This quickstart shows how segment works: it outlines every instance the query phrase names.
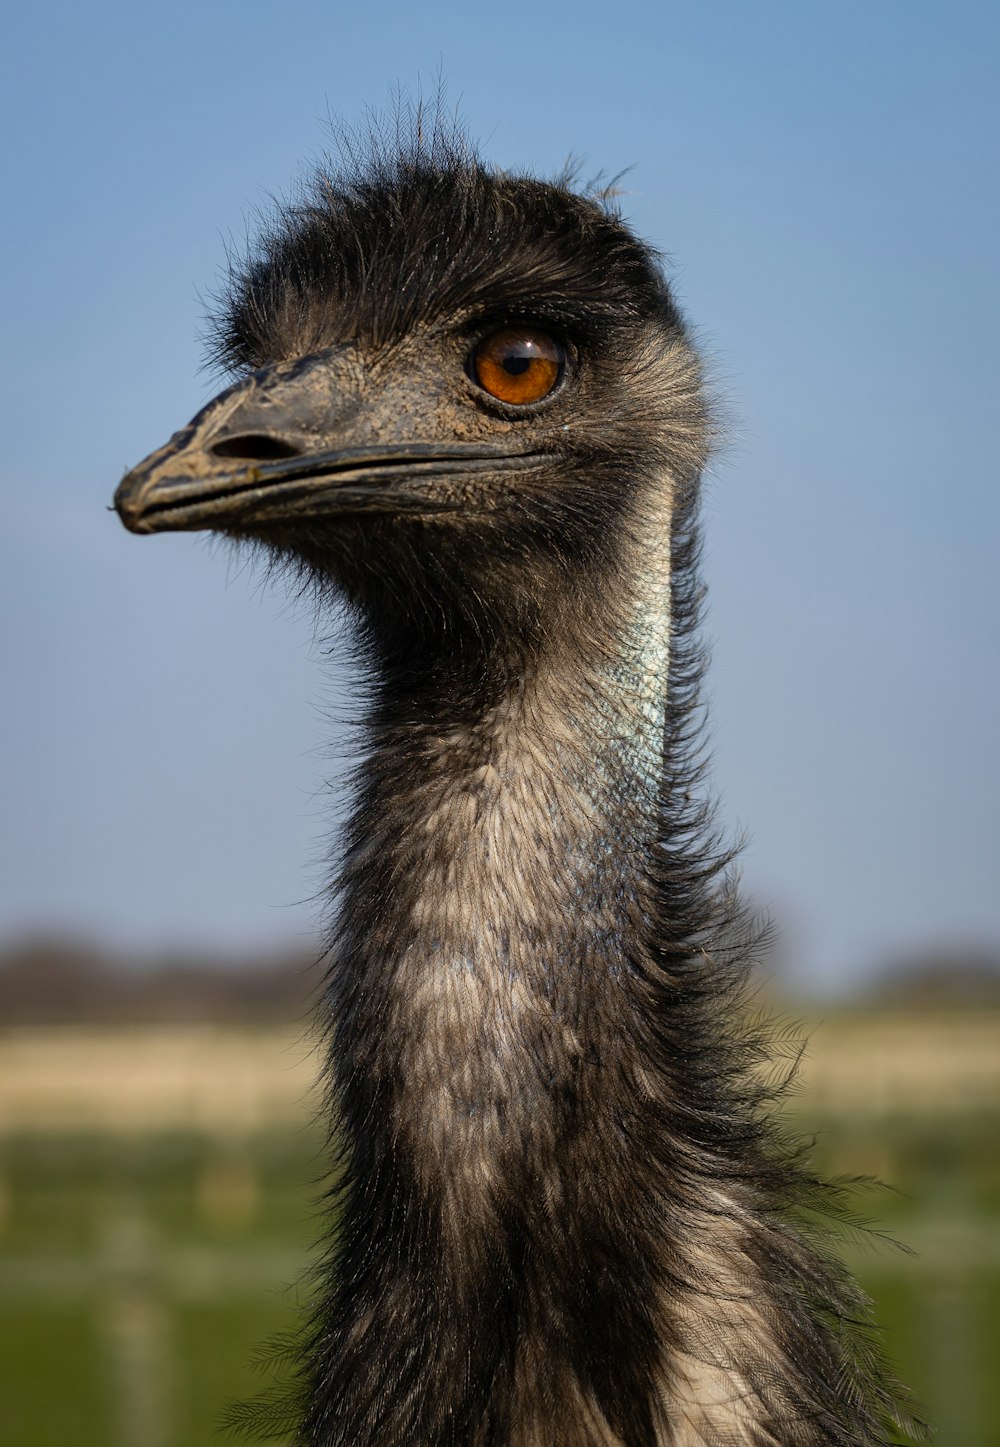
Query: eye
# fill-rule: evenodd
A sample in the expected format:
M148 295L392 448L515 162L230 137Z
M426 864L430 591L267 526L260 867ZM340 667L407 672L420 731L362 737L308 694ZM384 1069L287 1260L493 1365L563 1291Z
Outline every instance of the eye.
M565 358L564 350L549 334L533 328L513 326L494 332L478 343L470 359L470 373L482 389L502 402L522 405L537 402L552 392L562 376Z

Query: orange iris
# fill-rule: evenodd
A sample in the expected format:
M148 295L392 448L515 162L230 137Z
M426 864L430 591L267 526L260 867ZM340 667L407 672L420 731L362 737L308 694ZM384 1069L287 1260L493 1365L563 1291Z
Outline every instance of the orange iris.
M472 361L475 379L486 392L503 402L522 405L539 401L551 392L559 380L563 364L563 349L547 333L527 327L506 327L483 339L474 350Z

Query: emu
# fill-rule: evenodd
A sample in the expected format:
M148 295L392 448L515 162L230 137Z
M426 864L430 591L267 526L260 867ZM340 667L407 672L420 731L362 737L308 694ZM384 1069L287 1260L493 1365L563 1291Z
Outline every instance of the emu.
M698 493L713 429L698 357L654 252L631 232L608 197L489 168L460 136L439 126L323 173L232 271L214 323L215 354L236 381L120 483L116 510L133 533L210 529L298 571L324 600L346 604L368 680L364 751L335 891L339 904L322 1007L329 1034L329 1104L341 1156L336 1225L315 1311L301 1341L295 1441L313 1447L861 1447L887 1443L905 1415L905 1394L885 1368L865 1297L818 1235L817 1216L836 1214L838 1199L783 1136L760 1069L768 1042L739 1005L750 947L701 790Z

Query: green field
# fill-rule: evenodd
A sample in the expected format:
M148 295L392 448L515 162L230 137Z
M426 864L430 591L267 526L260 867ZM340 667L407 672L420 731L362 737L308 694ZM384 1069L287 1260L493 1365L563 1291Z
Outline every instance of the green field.
M11 1447L209 1447L220 1442L219 1425L227 1403L253 1396L264 1384L252 1365L255 1347L299 1318L301 1289L297 1284L320 1228L315 1208L323 1170L320 1137L301 1101L298 1114L251 1131L72 1129L50 1124L0 1131L0 1442ZM942 1447L1000 1447L1000 1107L988 1100L952 1101L934 1115L896 1100L867 1110L839 1088L832 1097L817 1085L792 1100L790 1109L810 1127L819 1126L817 1160L833 1173L875 1173L896 1189L858 1194L857 1208L918 1252L914 1257L861 1237L846 1242L846 1254L877 1303L893 1359L932 1413Z

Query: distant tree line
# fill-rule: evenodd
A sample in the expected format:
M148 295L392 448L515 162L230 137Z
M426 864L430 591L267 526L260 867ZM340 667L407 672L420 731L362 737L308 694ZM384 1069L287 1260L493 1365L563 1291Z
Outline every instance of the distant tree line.
M113 954L94 945L65 938L34 937L15 941L0 950L0 1025L75 1023L158 1023L206 1022L254 1024L306 1019L323 976L320 951L292 950L255 958L223 958L189 954L136 959Z
M1000 947L970 945L962 947L939 946L918 951L886 961L874 976L869 995L873 1003L902 1004L932 1008L1000 1004Z
M33 936L0 946L0 1026L69 1023L246 1023L305 1022L318 995L324 968L320 949L291 949L257 957L223 957L189 953L136 958L118 955L87 942L60 937ZM1000 1004L1000 945L996 948L929 949L892 960L872 972L859 1002L871 1007L941 1008ZM780 1004L781 978L766 993Z

